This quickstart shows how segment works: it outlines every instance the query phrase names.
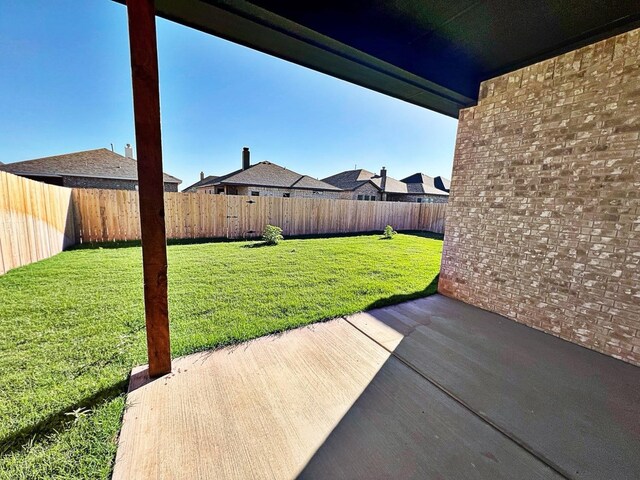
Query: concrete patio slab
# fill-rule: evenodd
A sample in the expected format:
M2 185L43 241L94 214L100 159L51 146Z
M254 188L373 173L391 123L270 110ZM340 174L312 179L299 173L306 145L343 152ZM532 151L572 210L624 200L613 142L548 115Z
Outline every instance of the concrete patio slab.
M140 386L129 393L113 479L293 478L303 467L389 357L389 353L358 332L343 319L289 332L280 336L266 337L231 348L187 356L174 361L172 374Z
M480 478L488 479L597 478L637 478L638 463L637 407L638 369L477 309L438 295L259 339L239 346L174 359L173 373L149 383L143 368L132 375L113 479L208 478Z
M440 387L569 478L601 479L605 478L628 479L640 478L640 368L573 344L494 314L440 295L348 317L348 321Z

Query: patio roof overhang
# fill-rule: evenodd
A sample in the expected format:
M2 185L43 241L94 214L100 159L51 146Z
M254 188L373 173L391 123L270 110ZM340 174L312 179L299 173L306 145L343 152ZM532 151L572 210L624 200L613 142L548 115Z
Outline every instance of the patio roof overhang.
M636 0L456 0L428 2L420 0L385 1L365 1L311 0L303 2L286 2L275 0L156 0L156 14L162 17L438 112L457 118L459 109L476 104L481 81L640 26L640 3Z
M160 16L168 19L453 117L457 117L459 109L476 104L480 81L640 26L640 3L636 0L455 0L432 2L416 0L339 2L335 0L288 2L269 0L114 0L127 4L131 57L142 241L145 309L150 377L156 377L171 371L167 282L167 267L158 71L155 17Z

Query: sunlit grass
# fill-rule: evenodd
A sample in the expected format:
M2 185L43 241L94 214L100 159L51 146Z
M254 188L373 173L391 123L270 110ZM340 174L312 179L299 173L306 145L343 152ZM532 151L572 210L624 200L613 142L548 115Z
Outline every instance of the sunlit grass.
M146 362L142 295L141 250L137 247L72 250L0 277L0 478L107 478L115 452L127 376L132 366ZM173 356L181 355L248 339L390 303L433 293L440 262L442 241L424 236L399 234L390 241L381 241L377 235L282 241L278 246L250 248L251 242L211 243L169 246L169 294ZM82 415L68 415L79 407Z

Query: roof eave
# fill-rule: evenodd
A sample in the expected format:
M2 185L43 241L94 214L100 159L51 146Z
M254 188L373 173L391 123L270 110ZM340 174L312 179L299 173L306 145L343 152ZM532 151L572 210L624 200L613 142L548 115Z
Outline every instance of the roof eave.
M361 86L452 117L457 118L459 110L475 104L475 100L363 52L248 2L236 1L210 3L202 0L155 0L156 14L161 17L292 62ZM114 0L124 4L126 0Z
M55 173L26 172L15 172L7 170L2 170L15 175L24 176L53 177L57 178L60 177L72 177L91 178L95 178L111 180L115 180L138 181L137 177L122 177L110 176L96 175L84 174L62 173L55 172ZM174 177L173 180L164 180L164 183L172 183L179 184L183 182L181 180Z

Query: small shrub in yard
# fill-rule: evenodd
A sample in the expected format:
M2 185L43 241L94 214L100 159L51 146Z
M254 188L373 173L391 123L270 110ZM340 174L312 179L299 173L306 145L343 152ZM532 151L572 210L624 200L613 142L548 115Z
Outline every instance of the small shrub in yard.
M280 227L269 225L267 225L263 232L263 241L268 245L275 245L285 238L282 235L282 230Z
M388 225L387 225L384 230L383 233L383 238L386 239L392 239L394 235L398 234L396 233L398 232L394 231L392 226Z

